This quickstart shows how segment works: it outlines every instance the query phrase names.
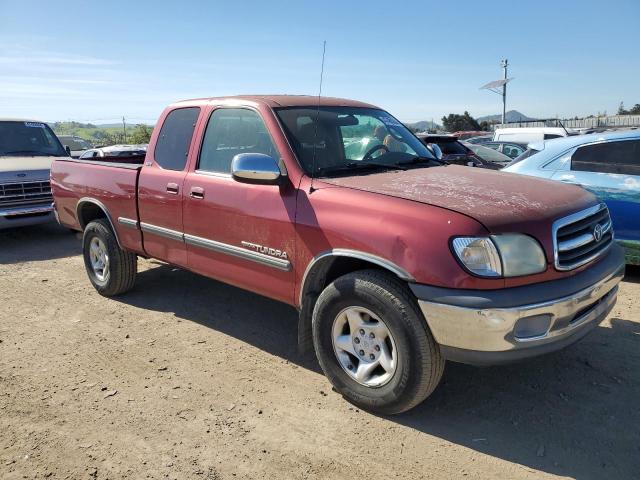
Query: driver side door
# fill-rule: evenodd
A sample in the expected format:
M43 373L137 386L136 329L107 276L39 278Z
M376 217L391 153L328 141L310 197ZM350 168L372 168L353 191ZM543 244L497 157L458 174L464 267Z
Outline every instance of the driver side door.
M288 303L292 303L294 288L294 272L296 190L287 177L278 185L251 184L238 182L231 175L232 160L235 155L245 153L259 153L271 156L278 162L280 156L259 112L251 108L219 107L212 110L203 133L196 165L188 172L184 181L184 198L183 219L189 269L230 284Z

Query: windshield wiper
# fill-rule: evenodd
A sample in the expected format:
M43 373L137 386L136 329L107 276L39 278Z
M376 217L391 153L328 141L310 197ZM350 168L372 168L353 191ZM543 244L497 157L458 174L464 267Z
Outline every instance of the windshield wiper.
M1 155L21 155L42 156L62 156L64 155L59 155L54 153L37 151L23 150L21 151L10 151L1 153Z
M344 172L358 170L377 169L402 170L406 170L407 168L397 163L391 164L371 162L353 161L342 165L321 168L316 172L320 174Z
M441 165L447 165L448 162L431 157L420 156L416 155L410 159L405 161L398 162L398 165L413 165L417 164L433 162L437 163Z

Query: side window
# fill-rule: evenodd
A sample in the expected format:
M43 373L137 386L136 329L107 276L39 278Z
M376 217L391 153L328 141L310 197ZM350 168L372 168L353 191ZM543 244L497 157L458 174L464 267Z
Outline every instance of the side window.
M180 171L185 167L192 138L197 119L200 111L199 107L192 107L188 108L182 108L171 111L167 116L161 128L155 149L155 160L163 169Z
M503 145L503 153L513 159L524 153L525 149L517 145L510 145L507 144Z
M634 175L640 175L640 140L629 140L623 141L605 142L586 146L578 148L572 157L571 162L571 170L602 173L612 173Z
M213 111L208 123L204 136L198 166L199 170L222 173L230 173L232 160L235 155L245 153L259 153L269 155L278 160L279 156L262 118L253 110L237 108L220 108Z

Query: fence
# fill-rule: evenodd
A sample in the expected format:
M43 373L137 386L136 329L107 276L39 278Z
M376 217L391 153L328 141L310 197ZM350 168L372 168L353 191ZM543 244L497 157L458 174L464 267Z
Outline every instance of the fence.
M514 122L503 124L496 124L492 128L515 127L539 127L560 126L560 124L567 128L619 128L640 127L640 115L614 115L612 116L602 116L579 119L548 119L532 121Z

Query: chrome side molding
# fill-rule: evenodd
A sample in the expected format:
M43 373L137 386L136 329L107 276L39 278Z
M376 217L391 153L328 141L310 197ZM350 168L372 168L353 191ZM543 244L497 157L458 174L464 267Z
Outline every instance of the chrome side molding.
M184 233L174 230L150 224L143 222L139 223L140 228L143 232L152 234L194 246L243 259L280 270L285 271L291 271L291 264L289 260L275 257L244 248L200 237ZM135 228L131 222L136 222L132 220L124 218L118 218L119 222L129 227Z
M118 217L118 223L126 227L134 229L139 229L139 222L136 220L131 219L123 217Z
M150 224L144 222L140 222L140 227L143 232L157 235L166 238L180 242L184 242L184 234L181 232L166 228Z
M184 239L187 244L207 249L221 253L245 259L284 271L288 271L292 268L289 260L278 258L243 248L187 234L185 234Z

